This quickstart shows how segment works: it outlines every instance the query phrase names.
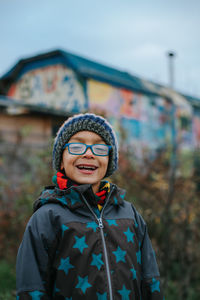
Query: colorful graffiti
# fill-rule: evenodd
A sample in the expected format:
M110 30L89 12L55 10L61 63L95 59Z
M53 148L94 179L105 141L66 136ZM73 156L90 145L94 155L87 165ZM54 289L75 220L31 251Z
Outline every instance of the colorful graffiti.
M59 64L53 65L36 69L37 70L31 70L26 73L14 84L10 88L8 92L8 96L12 97L19 100L22 100L27 103L40 105L54 108L59 110L63 110L67 112L74 113L86 110L88 105L87 100L85 94L85 83L79 79L75 72L68 68Z
M15 84L12 84L8 92L8 96L17 99L26 103L35 104L60 110L71 114L88 110L105 115L111 122L118 133L119 141L120 139L120 130L123 130L123 135L126 139L127 144L132 146L135 151L140 153L141 149L156 150L161 149L170 143L177 143L182 149L191 149L194 147L200 147L200 112L196 112L182 99L176 95L172 97L171 101L165 97L158 96L146 95L125 89L121 89L108 84L90 79L82 81L74 71L64 66L58 64L27 71Z
M165 98L157 97L150 97L124 89L115 88L104 83L96 82L93 80L88 81L88 95L91 110L104 110L107 117L113 121L113 117L117 118L117 123L115 120L115 127L121 127L125 132L125 136L127 136L127 143L137 145L138 148L145 147L155 149L163 146L170 138L172 129L171 128L170 120L171 104Z

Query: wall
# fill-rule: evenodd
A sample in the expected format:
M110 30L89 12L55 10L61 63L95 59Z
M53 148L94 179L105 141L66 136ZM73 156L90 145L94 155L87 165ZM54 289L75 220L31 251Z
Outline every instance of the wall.
M79 78L75 72L68 68L60 64L56 64L28 71L20 78L16 82L12 84L8 92L8 96L18 100L22 100L27 103L34 104L38 104L42 106L46 106L61 110L68 112L74 113L86 110L88 106L85 92L84 81Z
M88 80L88 94L90 106L90 110L94 110L98 112L106 114L118 131L121 125L127 136L127 143L132 146L139 156L144 149L153 150L161 149L166 146L166 144L175 142L175 138L181 145L182 149L187 148L192 146L192 142L196 134L194 130L192 130L192 115L190 110L188 111L184 103L180 101L176 107L168 100L164 97L145 95L124 89L119 89L103 83L92 80Z
M12 115L12 116L5 113L1 113L0 116L1 121L0 124L0 137L1 145L4 143L12 145L23 144L23 146L30 146L34 148L40 148L46 146L49 142L52 135L52 121L50 117L46 117L42 116L41 117L32 115L22 115L16 116Z
M61 110L69 114L87 111L93 111L107 116L119 134L122 127L127 138L126 143L134 147L134 150L139 156L143 150L154 150L161 149L170 143L177 143L181 149L187 150L200 146L200 111L189 106L182 101L180 95L175 97L170 101L165 97L145 95L124 89L117 88L108 84L89 79L85 80L81 78L71 69L59 64L55 64L28 71L23 74L16 82L12 84L8 92L8 96L26 103L35 104Z

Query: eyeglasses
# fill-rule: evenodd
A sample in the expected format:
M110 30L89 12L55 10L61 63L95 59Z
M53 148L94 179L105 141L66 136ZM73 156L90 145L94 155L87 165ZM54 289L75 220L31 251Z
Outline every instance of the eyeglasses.
M68 147L68 150L70 154L75 155L84 155L82 154L86 153L87 149L90 148L93 154L97 156L108 156L109 154L110 149L111 151L112 146L103 144L101 144L87 145L83 143L66 143L63 148L63 150Z

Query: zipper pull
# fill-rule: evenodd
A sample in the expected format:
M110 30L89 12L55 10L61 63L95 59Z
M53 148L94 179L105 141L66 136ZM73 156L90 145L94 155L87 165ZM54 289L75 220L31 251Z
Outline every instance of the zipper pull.
M98 219L99 227L100 228L104 228L102 220L102 218L100 218Z

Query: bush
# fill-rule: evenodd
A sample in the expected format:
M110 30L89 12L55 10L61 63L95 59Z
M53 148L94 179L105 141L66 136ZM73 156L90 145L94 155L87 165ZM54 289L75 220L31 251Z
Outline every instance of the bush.
M15 266L12 264L11 264L4 260L0 261L0 300L9 300L14 299L15 295Z
M200 262L200 234L199 230L200 224L200 207L199 203L200 189L200 176L199 170L200 154L197 152L183 157L184 163L180 161L181 157L179 155L179 165L172 168L169 152L160 153L153 161L143 159L142 165L135 164L137 160L133 159L133 155L124 150L120 156L119 171L112 177L112 181L127 190L127 200L133 203L147 222L151 239L156 252L164 286L166 299L171 300L179 299L190 300L196 300L200 298L200 272L199 268ZM4 287L0 295L0 300L9 300L14 299L14 267L17 250L27 222L32 212L33 203L39 195L44 185L49 185L52 176L51 153L46 150L34 153L18 158L6 158L0 163L1 175L0 181L1 185L0 192L0 258L2 262L0 266L0 284ZM13 170L7 170L7 162L12 159ZM190 163L195 160L195 165ZM18 164L16 168L16 159Z
M126 152L121 154L120 161L120 172L114 176L113 180L127 190L127 199L134 204L141 213L148 225L150 236L155 250L162 275L166 298L171 300L176 299L192 300L199 299L200 295L200 286L199 288L200 274L199 268L200 262L200 231L199 233L200 219L199 190L199 179L196 168L199 164L195 163L195 165L192 169L190 164L191 171L185 173L180 171L183 165L179 158L179 162L173 170L170 158L167 152L163 152L152 161L144 161L141 169L136 165L129 153ZM198 157L197 152L195 155L191 153L189 158L191 162L191 157ZM185 155L183 164L187 165Z

